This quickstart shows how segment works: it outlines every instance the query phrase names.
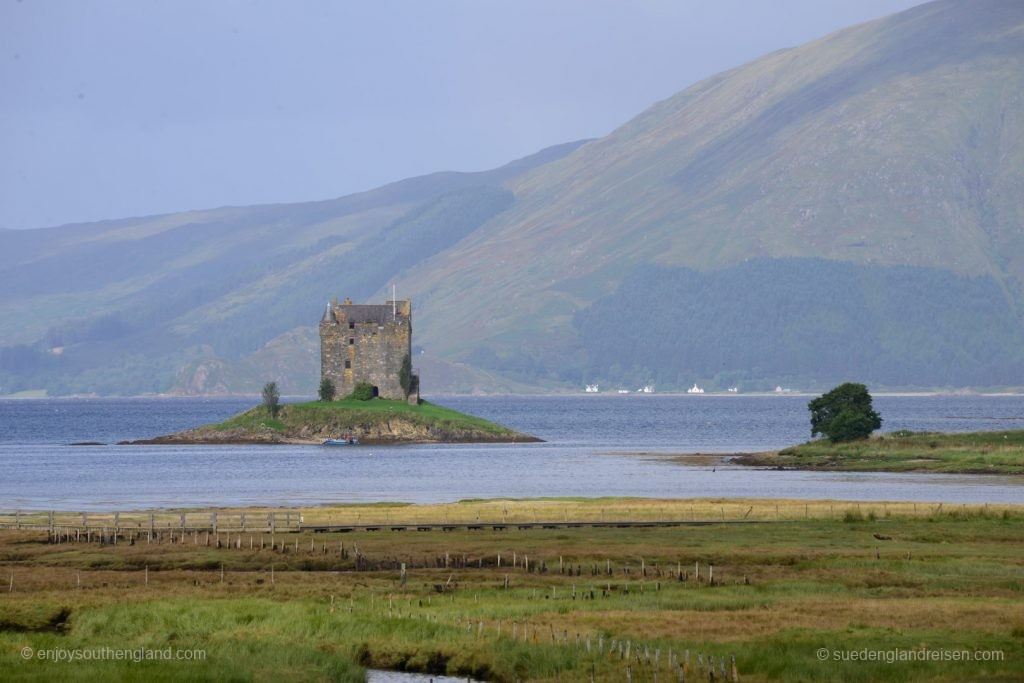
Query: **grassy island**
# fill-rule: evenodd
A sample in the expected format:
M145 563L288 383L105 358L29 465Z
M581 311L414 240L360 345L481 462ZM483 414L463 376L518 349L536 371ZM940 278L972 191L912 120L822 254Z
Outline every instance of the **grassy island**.
M359 400L348 398L329 402L313 401L282 405L276 417L272 418L263 406L255 407L221 422L134 443L319 443L326 439L349 435L365 443L408 443L535 442L540 440L492 422L425 401L412 405L404 401L379 399Z
M916 472L975 474L1024 474L1024 430L1006 431L949 433L899 431L854 441L832 443L824 439L786 448L776 452L746 454L733 460L740 464L814 470Z

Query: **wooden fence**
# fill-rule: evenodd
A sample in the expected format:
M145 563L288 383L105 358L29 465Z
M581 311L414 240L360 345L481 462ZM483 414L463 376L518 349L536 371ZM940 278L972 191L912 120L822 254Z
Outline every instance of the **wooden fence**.
M168 531L188 532L207 531L215 533L219 531L274 532L298 531L302 522L302 513L292 510L278 510L266 512L183 511L179 512L89 513L16 511L0 511L0 528L15 529L44 529L52 531L56 529L89 530L110 530L114 532L147 532L154 533Z

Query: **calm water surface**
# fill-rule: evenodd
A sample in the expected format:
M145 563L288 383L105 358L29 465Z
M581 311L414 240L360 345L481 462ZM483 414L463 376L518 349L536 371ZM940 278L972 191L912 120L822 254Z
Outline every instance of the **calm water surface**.
M94 399L0 400L0 508L94 510L223 505L286 505L388 500L439 502L478 497L592 496L692 497L728 496L965 502L1024 502L1024 478L917 474L778 472L728 466L683 466L637 453L726 453L777 448L808 439L807 396L632 396L600 395L567 397L451 397L436 401L541 437L547 443L508 445L419 445L333 449L315 446L116 446L115 441L148 437L222 419L253 405L253 399ZM875 401L888 429L956 431L1013 428L1024 426L1024 396L880 396ZM103 441L103 446L69 446L74 441Z

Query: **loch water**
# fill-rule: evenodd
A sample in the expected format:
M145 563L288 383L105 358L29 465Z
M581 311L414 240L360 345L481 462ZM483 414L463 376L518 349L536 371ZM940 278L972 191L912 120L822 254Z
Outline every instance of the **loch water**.
M447 502L468 498L566 496L830 498L844 500L904 500L961 503L1024 503L1024 478L1010 476L772 471L719 463L687 465L658 456L676 453L729 453L775 449L809 439L807 396L690 396L601 394L569 396L442 397L435 402L501 423L546 440L538 444L360 446L340 448L313 446L153 446L116 445L117 441L145 438L223 419L253 405L253 398L0 399L0 509L119 510L170 507L258 505L279 506L378 501ZM885 420L883 430L958 431L1024 428L1024 395L972 396L877 396L874 403ZM74 446L74 442L98 442L104 445Z

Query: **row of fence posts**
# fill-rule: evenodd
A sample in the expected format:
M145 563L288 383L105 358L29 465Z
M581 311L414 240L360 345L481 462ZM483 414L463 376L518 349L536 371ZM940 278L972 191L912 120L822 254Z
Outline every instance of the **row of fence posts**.
M94 537L99 543L117 545L119 538L132 545L143 540L143 530L137 528L123 529L103 527L67 527L59 526L50 531L48 537L50 543L92 542ZM211 539L218 548L243 550L242 534L227 531L223 542L220 533L215 528L204 532L203 543L199 542L199 528L192 528L193 545L211 546ZM402 585L406 579L407 564L393 557L374 562L360 552L358 543L354 543L351 555L355 557L355 570L383 570L400 567ZM434 568L453 569L484 568L484 556L478 556L475 562L464 554L454 556L448 551L432 560ZM689 570L684 571L682 563L677 561L674 573L670 568L664 569L655 564L649 567L645 559L641 558L637 576L645 578L652 575L661 578L674 578L679 581L690 581ZM613 576L620 570L625 578L634 575L634 568L627 563L614 568L611 560L606 558L603 563L591 561L588 573L592 576ZM549 572L546 560L531 562L528 555L511 551L511 567L530 573L543 574ZM558 559L558 571L560 575L583 576L583 563L566 562L561 554ZM164 531L170 534L169 543L175 543L175 529L149 529L145 534L145 543L162 542ZM713 563L707 562L704 567L705 583L709 586L721 585L723 580L716 577ZM273 525L270 534L270 547L272 551L288 552L288 546L283 542L278 546ZM700 560L694 562L693 578L698 587L702 580ZM338 550L340 559L347 559L350 555L343 542L339 541ZM316 538L311 534L309 541L309 554L317 554ZM499 570L503 565L502 553L496 553L493 566ZM189 533L183 526L176 541L183 544ZM257 549L254 535L249 534L249 551ZM320 554L329 555L328 545L325 539L321 545ZM258 549L265 550L265 534L260 534ZM296 537L292 545L296 554L300 551L300 540ZM504 574L503 588L509 588L508 574ZM421 567L430 568L430 558L425 558ZM751 585L745 573L741 582L745 585ZM660 580L655 588L660 591ZM610 583L606 592L611 593ZM417 565L409 560L414 569ZM575 598L575 584L572 592ZM641 582L640 591L644 589Z
M689 648L677 653L672 647L666 648L664 660L661 647L653 647L649 644L625 639L606 638L603 633L596 634L596 642L592 635L576 633L571 639L567 628L559 635L552 624L548 624L551 642L554 646L573 647L580 654L618 660L624 663L624 673L627 681L633 681L634 666L639 668L639 673L650 673L649 679L656 683L659 671L673 673L680 683L684 683L692 670L699 680L739 682L739 677L735 654L730 654L727 661L726 656L698 653L692 658ZM503 624L499 619L489 626L483 620L456 616L452 620L456 632L481 638L488 629L499 639L503 637ZM512 621L504 631L505 636L516 642L539 644L544 638L537 638L540 631L536 625L531 628L527 624ZM387 611L384 611L384 598L380 598L380 609L389 618L403 618L401 609L396 612L392 594L387 596ZM415 614L411 609L403 616L409 619L423 619L438 624L437 615ZM335 596L330 595L329 613L335 613ZM348 613L353 613L354 601L350 596ZM371 594L370 611L374 611L374 600ZM590 679L594 680L593 661Z
M290 528L292 524L293 513L297 521L301 521L301 516L297 511L284 511L284 526ZM943 512L944 504L940 503L934 506L923 505L925 513L932 514L938 514ZM23 528L22 511L14 510L14 526L19 529ZM269 512L267 516L267 525L272 530L276 529L276 512ZM217 512L213 510L210 514L210 528L215 532L218 524ZM52 530L55 525L55 511L47 511L47 526ZM748 506L747 510L736 519L741 521L749 519L755 506ZM248 529L245 511L239 514L240 528L244 530ZM186 512L179 512L179 525L181 529L186 527ZM156 529L155 513L149 513L149 524L151 531ZM114 512L113 527L120 528L120 512ZM88 513L82 512L82 528L88 528ZM836 519L835 505L829 504L829 518ZM881 503L883 516L889 517L888 503ZM917 517L919 512L917 503L912 503L912 516ZM775 508L775 519L782 519L779 507L776 503ZM857 513L861 513L861 503L854 501L853 506ZM809 518L809 510L808 505L804 503L804 517ZM978 507L979 511L988 511L990 505L986 504ZM24 523L24 527L39 527L38 523ZM726 518L723 505L721 509L723 522ZM507 519L507 511L503 511L503 524ZM444 523L448 524L447 511L445 511ZM961 504L960 509L966 512L966 504ZM601 520L604 521L604 509L601 513ZM691 518L696 519L692 512L691 505ZM9 522L0 522L6 526ZM71 526L66 523L60 526ZM203 513L190 513L194 515Z
M90 524L89 513L85 512L79 513L81 520L80 528L84 530L91 528L101 528L112 527L116 533L124 529L138 530L142 528L142 524L122 524L120 511L114 511L112 523ZM57 527L72 528L77 525L55 522L55 511L47 511L46 527L52 535ZM38 527L38 523L31 523L23 522L21 510L15 510L14 515L14 528L18 529ZM278 524L278 512L268 512L266 520L266 526L257 528L267 528L272 533L276 532ZM172 528L170 524L157 526L156 513L149 513L148 518L148 528L151 533L165 529ZM219 525L219 520L217 511L210 511L209 516L209 524L199 528L208 528L211 532L216 533ZM228 527L243 530L255 530L248 524L247 513L243 512L238 514L239 522L237 527ZM177 528L181 530L197 527L194 523L190 528L185 512L179 512ZM287 511L283 513L284 519L284 529L292 528L293 512ZM295 521L300 521L301 517L296 513ZM200 513L191 513L193 516Z

